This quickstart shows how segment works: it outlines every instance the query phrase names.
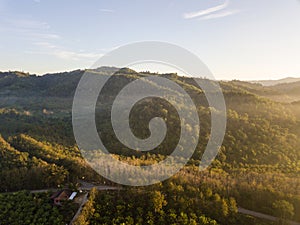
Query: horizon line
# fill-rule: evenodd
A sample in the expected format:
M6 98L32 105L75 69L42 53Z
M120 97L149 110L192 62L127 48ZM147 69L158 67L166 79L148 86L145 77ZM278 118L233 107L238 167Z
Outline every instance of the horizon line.
M94 68L79 68L63 70L54 71L50 72L36 73L31 72L22 70L0 70L0 73L12 73L17 72L27 74L33 76L42 76L46 75L51 74L67 73L80 70L80 71L91 70L100 68L105 67L110 68L114 68L123 69L113 66L100 66L102 67ZM237 80L242 81L254 82L259 81L259 82L264 81L276 81L286 79L300 79L300 75L298 76L294 76L286 75L288 76L283 76L280 78L274 78L266 79L268 78L258 79L249 79L231 78L227 79L227 78L216 79L214 80L221 81L225 81L225 82ZM180 76L187 77L201 78L202 77L196 76L187 76L183 74L181 74L176 71L161 71L141 70L135 70L129 67L125 67L123 68L128 68L140 73L145 72L155 73L159 74L163 74L174 73ZM218 76L214 74L214 77ZM219 75L223 77L225 76L223 75Z

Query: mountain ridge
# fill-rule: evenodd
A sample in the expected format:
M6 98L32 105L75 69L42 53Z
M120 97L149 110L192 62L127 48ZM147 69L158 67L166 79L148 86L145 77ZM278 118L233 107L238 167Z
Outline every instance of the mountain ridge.
M272 86L280 84L288 83L292 83L300 81L300 78L296 77L283 77L285 78L270 80L248 80L248 82L252 83L256 83L260 84L264 86Z

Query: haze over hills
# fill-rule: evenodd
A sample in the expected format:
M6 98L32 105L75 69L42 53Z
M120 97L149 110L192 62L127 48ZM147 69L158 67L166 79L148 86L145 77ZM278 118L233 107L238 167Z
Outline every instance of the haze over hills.
M287 83L291 83L295 82L300 81L300 78L292 77L288 77L284 78L276 80L255 80L251 81L253 80L247 81L251 83L255 83L262 84L264 86L273 86L279 84Z
M0 68L0 225L263 225L300 225L300 38L299 1L221 0L217 1L76 1L34 0L28 1L0 0L1 63ZM212 70L215 78L211 79Z
M235 205L277 216L272 205L278 201L286 201L293 206L295 212L300 211L300 128L300 107L294 100L300 99L300 94L296 89L300 86L300 82L267 86L241 81L220 82L227 108L227 128L224 140L216 159L207 171L198 172L198 165L210 135L210 110L219 110L209 108L205 95L192 78L178 76L177 74L155 74L147 72L137 72L127 68L121 69L105 67L87 71L93 75L102 76L115 72L104 88L98 100L96 110L96 122L100 137L113 154L119 159L135 165L141 165L155 163L170 154L177 145L180 132L180 121L172 106L165 101L158 99L144 99L131 110L130 123L133 134L142 139L149 137L148 121L155 115L165 119L168 129L166 137L160 145L149 153L133 151L118 141L112 129L110 118L110 106L115 97L125 85L142 77L159 76L167 78L179 85L189 94L196 106L201 126L200 135L194 155L186 167L169 181L163 182L161 186L149 187L156 190L157 198L151 194L151 201L141 205L138 200L133 203L135 207L154 209L153 202L158 199L165 199L168 204L163 203L155 215L144 215L155 221L172 221L172 212L177 218L186 217L191 221L195 212L197 217L210 222L199 222L195 224L226 224L230 220L232 224L270 224L238 216ZM83 159L74 139L71 114L74 92L85 70L74 71L36 76L18 72L0 73L0 169L1 191L12 191L35 188L44 188L68 184L75 184L81 176L90 181L113 184L95 173ZM108 192L106 197L100 194L92 205L96 212L87 219L102 224L104 219L113 220L113 215L109 214L111 199L116 199L119 205L128 204L127 194L131 199L146 198L142 189L119 196ZM137 218L125 208L116 214ZM294 213L289 219L300 221L299 214ZM200 78L196 78L198 82L213 82ZM191 127L189 132L191 136L197 128ZM164 85L160 83L159 88L164 89ZM137 93L145 90L141 88ZM97 216L105 212L102 217ZM187 107L181 103L182 108ZM151 83L143 83L151 86ZM107 202L104 206L101 202Z
M70 116L74 92L84 71L82 70L39 76L23 75L13 72L0 76L0 105L2 113L0 132L5 137L21 133L26 133L38 138L43 134L43 138L64 144L75 145L74 141ZM280 132L275 135L280 135L281 130L287 129L293 133L297 128L297 104L290 104L292 98L298 100L300 93L295 92L300 83L283 84L270 87L239 81L232 81L228 82L220 82L227 105L228 115L228 130L224 143L228 145L230 135L240 135L244 132L248 139L259 132L263 132L268 137L273 131ZM110 104L106 101L116 94L126 84L140 77L152 75L159 76L165 76L182 86L193 98L198 105L200 116L209 119L208 105L203 93L191 78L181 77L175 74L164 74L138 73L129 69L122 69L114 76L108 85L104 97L105 101L98 104L98 108L105 108ZM277 147L268 154L263 153L261 158L254 160L251 156L253 150L252 141L243 140L244 146L248 150L237 153L239 157L227 153L237 148L236 142L225 147L226 162L238 164L242 162L246 163L273 164L282 151L280 142L271 144ZM143 111L147 108L149 116L156 110L162 110L168 106L162 102L153 101L149 106L149 102L137 106L137 116L139 110ZM200 154L207 140L204 136L209 134L208 130L210 125L206 121L202 122L204 135L202 139L199 143L199 152L195 155ZM90 72L104 77L117 69L105 67ZM106 130L109 126L108 119L105 114L99 114L102 125ZM260 150L259 143L268 145L268 140L261 139L262 134L257 137L255 151ZM245 119L243 131L236 133L235 126ZM113 147L118 154L125 154L126 150L117 145ZM263 128L257 127L253 128L249 127L248 120L255 124L261 124ZM51 132L40 132L50 125L56 132ZM168 152L165 147L172 144L173 140L169 139L166 145L159 148L162 150ZM170 117L171 123L176 123L176 118ZM147 135L146 131L140 131L136 133ZM280 126L279 130L273 130L273 126ZM264 118L264 123L257 118ZM110 131L105 135L111 136ZM278 103L271 100L280 100ZM285 158L289 155L284 153ZM292 156L289 161L294 160ZM202 78L197 78L200 82Z

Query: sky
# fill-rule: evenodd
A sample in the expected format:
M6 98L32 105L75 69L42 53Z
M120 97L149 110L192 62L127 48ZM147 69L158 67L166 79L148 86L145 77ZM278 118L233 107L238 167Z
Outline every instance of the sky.
M217 79L227 80L231 79L248 80L275 79L286 77L300 77L300 0L163 0L129 0L125 1L79 0L0 0L0 71L16 70L39 74L78 69L90 68L98 58L119 46L134 42L151 40L167 42L178 45L196 54L208 67Z

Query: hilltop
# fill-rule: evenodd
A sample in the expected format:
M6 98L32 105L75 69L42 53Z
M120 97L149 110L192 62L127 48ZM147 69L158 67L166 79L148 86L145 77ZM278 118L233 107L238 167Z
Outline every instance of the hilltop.
M118 141L112 129L109 110L116 95L125 85L139 78L153 75L165 77L179 85L190 95L196 106L201 126L200 135L194 155L186 167L169 182L164 183L165 187L174 188L175 198L179 198L182 189L196 193L194 185L201 186L204 207L202 212L222 224L226 224L227 215L231 220L236 213L217 215L211 212L209 202L213 201L216 207L234 207L234 202L229 199L234 198L240 206L270 214L273 213L272 203L278 200L284 200L292 204L296 211L300 209L299 187L300 183L300 112L300 104L292 100L299 99L298 82L265 87L261 85L242 81L220 82L227 108L227 128L223 143L216 159L207 171L199 172L197 167L210 135L210 110L218 110L209 108L206 98L203 92L192 78L179 76L178 74L161 74L146 72L141 73L125 68L119 70L117 68L105 67L94 70L79 70L38 76L21 74L14 72L0 74L0 139L1 191L17 190L48 187L60 185L75 184L79 178L84 177L88 180L100 183L111 183L95 173L83 159L74 139L71 114L73 98L77 85L85 71L100 76L106 76L112 72L116 72L105 86L98 100L96 110L96 121L99 134L105 144L117 158L131 164L140 165L155 163L170 154L177 144L180 133L180 122L173 107L165 101L158 99L144 99L131 110L130 125L133 133L140 138L146 138L150 135L147 122L155 115L161 117L166 121L168 129L166 137L160 145L149 153L144 153L131 150ZM200 78L196 78L198 82L213 82ZM170 194L168 202L174 204L173 199ZM293 220L300 220L299 215L295 215ZM190 128L191 136L196 128ZM159 88L165 88L163 84L159 84ZM143 92L142 88L135 93ZM253 221L249 224L259 224ZM96 214L93 221L97 221ZM238 224L247 224L245 221ZM183 103L180 107L186 107ZM154 85L149 83L143 85Z

